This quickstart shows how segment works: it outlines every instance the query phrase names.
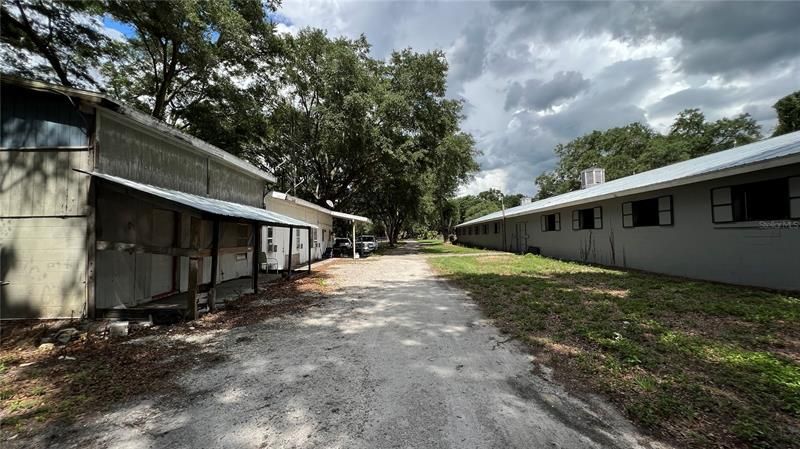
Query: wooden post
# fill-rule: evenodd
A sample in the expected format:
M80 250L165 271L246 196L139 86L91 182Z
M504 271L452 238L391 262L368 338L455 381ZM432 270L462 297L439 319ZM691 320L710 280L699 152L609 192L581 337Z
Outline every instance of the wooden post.
M289 229L289 234L290 232L289 239L288 258L287 273L287 277L291 278L292 270L292 264L293 244L293 240L294 228L290 224Z
M214 219L213 225L212 236L211 270L211 276L210 287L207 298L208 311L212 313L216 311L216 288L218 279L219 263L219 251L220 231L221 227L219 219Z
M96 248L97 228L96 195L97 182L90 176L89 183L87 215L86 246L87 253L86 282L87 314L90 319L96 319L96 256L97 252Z
M195 257L190 257L189 260L188 286L187 297L187 320L195 320L199 317L197 303L198 279L198 274L199 258Z
M254 231L254 236L253 257L252 261L253 273L253 290L254 294L258 294L259 287L259 283L258 279L259 277L260 265L259 261L261 249L261 227L260 223L254 223L253 227Z
M308 228L308 270L309 274L311 272L312 254L312 239L311 235L312 231L311 228Z
M199 318L197 302L198 280L199 262L199 258L195 256L189 256L189 263L188 284L187 299L187 319L194 320ZM192 251L197 251L200 244L201 220L196 217L190 217L190 247Z

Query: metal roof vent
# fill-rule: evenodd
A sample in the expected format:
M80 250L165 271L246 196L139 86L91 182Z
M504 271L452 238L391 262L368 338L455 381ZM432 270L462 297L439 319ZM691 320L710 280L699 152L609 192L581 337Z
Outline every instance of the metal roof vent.
M531 197L523 196L520 200L520 205L527 205L531 203L532 202L532 198Z
M605 172L603 168L593 167L582 171L580 179L581 183L581 189L585 189L605 182Z

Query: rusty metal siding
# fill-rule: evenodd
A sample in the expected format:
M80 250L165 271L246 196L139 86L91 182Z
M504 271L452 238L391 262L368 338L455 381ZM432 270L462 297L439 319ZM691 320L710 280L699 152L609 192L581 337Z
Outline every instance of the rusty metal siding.
M209 190L208 195L213 198L244 204L255 207L262 208L263 206L264 181L227 167L212 160L209 163Z
M0 243L2 255L0 278L9 284L0 288L0 319L22 318L41 318L80 317L85 313L86 299L86 221L85 217L55 218L27 218L0 219Z
M125 123L113 113L99 110L98 115L98 139L99 143L97 171L164 188L200 195L207 195L207 170L208 158L198 154L167 138L148 131L133 123Z
M76 147L88 146L87 118L80 114L67 96L21 89L13 86L3 85L0 104L0 147L5 148Z
M88 151L58 151L54 150L36 151L22 151L2 150L0 154L0 217L83 215L87 213L87 194L90 180L88 176L74 171L73 168L86 170L88 166Z

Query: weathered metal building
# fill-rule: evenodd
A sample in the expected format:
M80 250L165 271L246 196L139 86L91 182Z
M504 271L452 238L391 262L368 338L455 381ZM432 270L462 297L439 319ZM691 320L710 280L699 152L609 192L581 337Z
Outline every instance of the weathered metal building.
M473 219L457 226L457 240L476 246L518 252L539 251L545 256L613 266L625 267L686 277L730 283L800 291L800 140L799 131L607 182Z
M258 283L261 225L317 228L305 222L263 210L263 195L273 176L234 156L100 94L4 76L0 94L2 129L0 148L0 319L99 316L122 316L124 311L167 299L166 306L180 304L193 316L203 304L212 309L219 292L252 290Z

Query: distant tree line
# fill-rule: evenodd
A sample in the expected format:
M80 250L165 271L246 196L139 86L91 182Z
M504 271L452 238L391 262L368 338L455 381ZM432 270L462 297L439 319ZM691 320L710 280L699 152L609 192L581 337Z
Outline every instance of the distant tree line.
M688 109L680 112L666 134L662 134L639 122L602 131L593 131L564 144L558 144L554 150L560 159L556 167L539 175L535 181L538 188L536 199L541 199L575 190L580 188L580 171L594 166L604 168L607 181L623 177L753 142L762 139L760 127L750 115L745 113L732 118L723 118L710 123L699 109ZM778 115L778 123L773 136L800 130L800 90L779 100L774 106Z

